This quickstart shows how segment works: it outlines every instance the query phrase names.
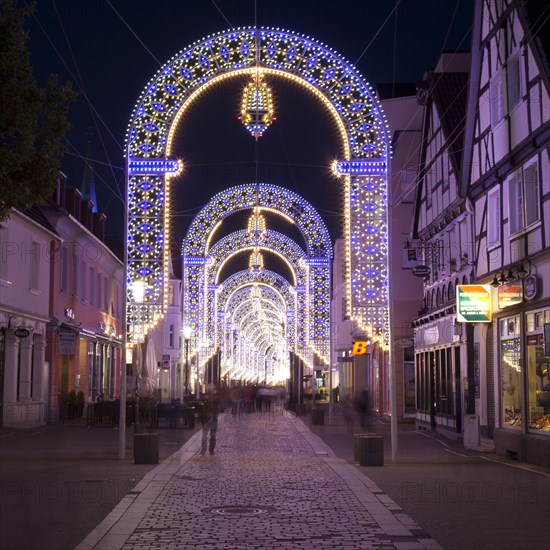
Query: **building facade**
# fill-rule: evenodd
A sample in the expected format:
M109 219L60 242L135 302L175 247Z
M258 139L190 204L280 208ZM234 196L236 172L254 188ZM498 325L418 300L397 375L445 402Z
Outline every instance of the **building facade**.
M464 138L464 127L470 58L468 53L443 53L434 69L425 72L424 79L417 83L417 95L419 103L424 106L423 126L412 240L404 246L408 260L414 263L413 272L421 276L424 283L424 295L422 307L414 321L416 387L416 422L419 427L438 430L452 437L463 437L464 392L468 376L466 343L457 328L455 295L457 286L470 283L472 267L472 218L467 199L460 191L460 176Z
M550 350L548 344L550 328L550 173L549 155L550 135L550 88L548 58L548 25L542 12L544 3L504 0L477 0L475 6L470 91L468 106L462 187L472 200L475 224L473 245L475 281L492 290L492 320L475 324L473 330L473 357L480 370L479 388L475 392L475 412L479 419L482 434L493 437L497 454L547 466L550 462L550 379L548 370Z
M411 321L420 307L422 298L422 281L410 275L411 264L403 261L403 248L410 235L419 152L423 108L417 104L413 86L399 86L381 86L378 91L392 134L392 158L389 174L390 195L388 208L391 240L389 248L388 271L391 311L390 316L392 329L389 348L357 331L345 314L344 249L342 240L336 240L334 247L332 302L332 364L337 373L334 379L339 388L340 398L364 396L370 414L389 420L391 416L391 375L395 373L396 412L397 420L401 422L414 419L415 411L414 374L414 335ZM364 353L352 355L354 342L367 342Z
M61 240L60 246L50 258L51 280L47 334L46 358L51 367L49 394L49 420L53 421L83 412L73 405L94 403L99 400L112 400L120 396L121 369L123 364L122 341L124 271L123 264L104 242L104 215L93 211L93 202L83 199L78 189L66 187L65 177L61 174L53 200L39 207Z
M46 338L49 319L50 259L52 252L59 248L61 240L38 209L33 207L26 214L12 209L10 219L0 224L0 419L2 426L26 428L45 425L47 417L48 387L51 377L51 365L46 362Z

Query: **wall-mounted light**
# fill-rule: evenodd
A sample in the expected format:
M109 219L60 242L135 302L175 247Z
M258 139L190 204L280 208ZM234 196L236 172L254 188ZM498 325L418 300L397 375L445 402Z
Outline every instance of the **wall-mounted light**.
M520 266L518 269L517 274L520 279L524 279L529 275L531 274L531 264L530 260L525 260L523 261L522 261ZM524 263L527 263L528 267L528 271L524 268Z
M495 273L493 280L490 284L496 288L500 286L509 284L517 280L524 280L527 276L531 274L531 262L528 260L522 260L519 266L511 266L505 270ZM528 270L525 268L525 264L527 264Z

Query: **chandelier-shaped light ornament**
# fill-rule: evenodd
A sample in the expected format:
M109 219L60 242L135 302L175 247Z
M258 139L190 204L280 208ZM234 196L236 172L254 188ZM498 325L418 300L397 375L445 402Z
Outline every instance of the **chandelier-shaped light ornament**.
M242 98L240 119L242 123L256 140L263 135L265 131L275 119L272 92L263 79L261 75L257 74L252 77L252 81L244 88Z
M264 270L264 263L262 254L259 248L256 246L250 256L249 263L249 269L254 272L258 272Z
M267 229L265 217L263 215L260 208L256 206L253 211L248 220L247 232L256 244L257 244L263 241L267 233Z

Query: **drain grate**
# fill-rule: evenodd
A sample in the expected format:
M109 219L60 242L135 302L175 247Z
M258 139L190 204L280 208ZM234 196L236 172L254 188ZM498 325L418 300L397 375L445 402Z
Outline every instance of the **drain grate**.
M211 508L207 510L210 513L224 515L244 515L251 516L264 514L268 513L272 510L267 507L249 506L224 506L220 507Z

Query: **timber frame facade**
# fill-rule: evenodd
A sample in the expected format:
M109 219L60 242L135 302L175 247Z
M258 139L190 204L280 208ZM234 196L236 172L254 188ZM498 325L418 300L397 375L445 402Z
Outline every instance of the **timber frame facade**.
M518 0L475 0L470 63L464 70L463 54L442 54L436 68L417 84L417 95L425 113L415 212L407 257L424 267L424 304L415 321L416 421L418 428L436 430L463 441L466 447L479 447L482 438L494 445L497 454L540 465L550 464L550 220L550 86L548 56L548 7L543 3ZM470 317L462 309L462 297L469 292L481 293L487 302L486 316Z
M455 294L457 285L470 283L472 268L472 251L471 216L466 199L460 192L460 179L464 134L464 122L470 57L468 53L443 53L435 69L426 72L422 81L417 84L417 100L425 108L415 213L413 222L412 241L406 246L408 258L416 261L425 268L423 307L413 324L415 337L416 423L419 428L440 431L453 438L461 437L463 430L463 388L462 381L465 376L466 354L465 342L456 331L456 315Z
M549 346L544 337L544 329L550 330L550 178L549 155L550 133L550 85L548 65L548 32L544 3L509 0L476 0L475 5L471 69L466 123L461 192L471 200L474 213L474 281L491 287L493 312L492 322L474 324L472 359L480 371L480 387L475 398L475 412L479 419L482 435L493 437L497 453L541 465L550 464L550 407Z

